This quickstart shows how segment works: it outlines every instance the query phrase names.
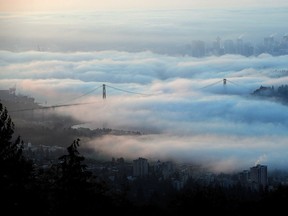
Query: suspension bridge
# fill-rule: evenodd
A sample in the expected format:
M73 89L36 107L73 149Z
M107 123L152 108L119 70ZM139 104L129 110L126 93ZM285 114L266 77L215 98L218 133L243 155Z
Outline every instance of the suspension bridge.
M106 101L107 95L107 88L131 94L139 95L144 96L149 96L158 95L156 94L147 94L133 91L127 90L120 88L111 86L106 84L103 84L99 86L87 92L86 92L81 95L71 99L64 102L49 106L41 106L33 108L21 109L8 111L10 112L14 112L29 111L45 109L53 109L63 107L75 106L91 104L95 102L90 102L72 103L68 103L78 99L86 96L96 91L97 90L102 88L102 99ZM229 83L233 84L234 85L240 86L240 85L232 81L225 78L222 79L215 82L204 86L200 88L199 89L199 90L211 87L221 83L225 86Z

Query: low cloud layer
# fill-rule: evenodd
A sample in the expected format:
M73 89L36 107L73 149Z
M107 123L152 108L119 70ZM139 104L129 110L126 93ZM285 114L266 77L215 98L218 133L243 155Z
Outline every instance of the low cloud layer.
M71 115L80 120L87 122L86 126L97 128L107 127L117 129L141 131L143 136L109 136L91 141L89 145L96 150L117 157L125 157L129 158L146 157L150 159L173 159L181 161L199 162L217 171L231 171L237 169L245 169L254 165L257 161L265 164L272 168L285 168L288 161L287 141L288 117L288 106L276 101L259 99L250 94L261 86L277 86L288 84L288 75L287 68L288 56L281 56L275 57L265 54L255 57L248 57L232 55L225 55L220 57L192 58L194 57L160 55L149 51L143 52L123 52L110 50L95 52L39 52L35 51L19 52L0 51L0 83L1 89L7 89L16 85L17 93L31 96L44 105L92 102L85 105L59 108L54 111L67 115ZM102 99L102 84L106 85L106 100ZM223 84L223 78L227 79L226 85Z

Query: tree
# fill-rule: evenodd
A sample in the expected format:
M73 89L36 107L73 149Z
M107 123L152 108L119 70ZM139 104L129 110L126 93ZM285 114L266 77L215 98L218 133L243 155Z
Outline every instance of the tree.
M85 160L85 157L81 155L80 154L78 150L80 140L79 138L75 140L74 140L72 144L68 147L67 148L68 154L63 156L59 157L59 161L60 161L57 166L58 177L57 184L64 190L82 191L85 187L86 190L93 178L93 177L91 172L87 171L87 165L82 162Z
M24 157L22 152L23 148L23 140L22 142L19 135L15 140L13 140L14 128L14 124L8 114L7 108L0 102L0 187L1 195L4 199L2 203L6 210L15 212L21 212L25 208L26 208L29 195L29 189L31 189L31 180L33 177L33 169L32 162L28 160Z
M84 164L85 157L80 154L78 150L80 139L78 138L67 148L68 154L63 156L59 157L59 163L55 165L54 180L54 185L52 189L55 193L52 195L54 202L55 206L53 207L53 211L60 214L69 212L75 214L79 213L86 215L90 214L93 210L105 207L104 206L103 203L108 203L107 198L105 195L106 190L106 186L96 181L96 177L89 171L87 170L87 166L88 165Z

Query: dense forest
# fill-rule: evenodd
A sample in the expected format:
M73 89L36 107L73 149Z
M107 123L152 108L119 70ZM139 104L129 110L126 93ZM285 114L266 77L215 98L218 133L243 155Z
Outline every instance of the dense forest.
M286 104L288 101L288 85L281 85L277 88L273 86L269 87L271 86L261 86L252 93L252 95L261 97L273 99L277 100Z
M58 162L52 164L47 168L40 167L23 154L23 142L20 137L14 134L14 124L6 108L0 102L0 178L1 208L6 214L39 215L46 216L70 214L93 215L101 213L114 213L130 215L170 215L199 212L204 213L220 213L224 215L241 215L266 213L269 211L275 213L285 211L288 200L288 187L281 185L272 191L267 190L253 191L238 185L229 188L225 188L218 185L201 185L191 180L179 191L174 189L164 182L159 183L154 176L139 178L130 185L123 179L122 190L112 190L111 185L97 177L87 169L86 159L79 151L81 140L77 138L66 148L67 152L58 158ZM156 188L149 198L144 200L142 195L148 185L152 185ZM128 196L130 190L135 191L135 196Z

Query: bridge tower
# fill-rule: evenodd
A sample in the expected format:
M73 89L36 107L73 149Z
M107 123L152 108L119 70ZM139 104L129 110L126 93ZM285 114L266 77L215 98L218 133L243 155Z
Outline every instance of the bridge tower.
M103 99L106 99L106 87L104 83L103 86Z
M227 91L227 80L225 77L223 80L223 91L226 95Z

